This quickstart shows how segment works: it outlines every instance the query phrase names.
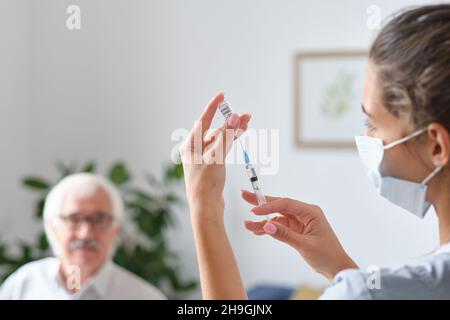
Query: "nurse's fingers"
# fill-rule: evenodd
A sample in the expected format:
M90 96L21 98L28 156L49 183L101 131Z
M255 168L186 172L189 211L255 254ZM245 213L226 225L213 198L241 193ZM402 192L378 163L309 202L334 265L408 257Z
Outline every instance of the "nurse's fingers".
M251 118L251 114L247 113L245 113L240 116L240 129L244 131L244 133L247 129L248 124Z
M232 114L228 119L227 123L223 126L218 135L216 139L210 144L209 149L206 150L203 157L206 164L224 164L226 156L231 148L232 145L235 139L240 136L243 132L240 128L240 117L236 114Z
M253 205L258 206L257 198L255 193L247 190L241 190L241 196L244 200ZM269 202L279 199L281 198L277 197L269 196L265 195L266 201Z
M203 111L200 117L196 122L186 142L186 143L193 151L195 147L195 140L203 142L203 138L205 133L209 130L210 126L218 107L219 103L224 100L224 96L223 92L220 92L209 102Z
M218 106L224 99L224 94L223 92L219 92L213 99L212 98L203 111L201 116L200 117L199 121L201 121L203 125L203 133L204 133L210 128L211 124L212 121L217 110Z
M250 231L254 233L258 233L265 234L265 232L263 228L265 224L269 222L270 221L255 221L246 220L244 223L245 227ZM279 216L278 216L271 219L270 222L278 222L286 226L289 226L289 222L287 217Z
M272 221L265 224L263 228L264 232L272 237L289 245L298 250L303 246L305 241L308 237L300 233L295 231L279 222Z
M208 132L205 137L204 144L204 148L206 149L210 144L216 140L220 133L222 129L221 127L219 128L217 128L212 131Z
M250 210L257 215L266 215L272 213L279 213L285 215L291 215L296 217L300 219L307 219L316 216L322 212L320 208L314 205L309 204L299 201L288 198L281 198L269 202L257 207Z
M205 136L204 148L207 148L212 142L216 140L220 133L223 128L224 127L219 127L221 128L216 128L215 130L208 132ZM251 119L251 115L247 113L240 116L240 122L239 129L243 131L244 132L246 131L248 127L248 123Z
M246 220L248 221L244 221L244 226L245 224L246 229L254 233L260 233L264 234L264 232L263 227L266 222L267 221L252 221Z

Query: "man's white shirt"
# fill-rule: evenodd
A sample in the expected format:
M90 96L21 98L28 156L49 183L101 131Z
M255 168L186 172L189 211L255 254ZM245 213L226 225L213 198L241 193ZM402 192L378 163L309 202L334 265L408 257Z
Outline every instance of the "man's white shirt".
M60 262L58 258L47 258L29 263L23 266L11 275L3 284L0 288L0 299L4 300L8 299L19 300L44 299L65 300L129 300L133 299L140 300L161 300L167 298L157 288L111 261L106 262L98 272L82 286L80 290L75 294L71 294L66 288L66 284L62 282L59 271L60 269Z

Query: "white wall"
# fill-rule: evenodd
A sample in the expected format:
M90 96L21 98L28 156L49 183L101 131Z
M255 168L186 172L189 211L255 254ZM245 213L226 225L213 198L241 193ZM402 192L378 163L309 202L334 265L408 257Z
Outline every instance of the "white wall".
M366 8L373 3L379 5L384 16L401 7L428 1L336 1L202 0L118 1L42 0L25 2L6 1L13 9L2 30L12 42L11 52L2 50L0 62L18 79L2 74L0 79L1 89L10 88L0 102L12 118L1 117L2 161L5 178L0 180L2 220L0 234L26 235L32 230L29 224L22 225L31 201L20 188L10 188L24 172L37 172L47 176L56 174L53 164L58 159L69 161L97 160L104 167L119 158L126 160L136 172L158 172L165 161L169 160L171 148L170 133L177 128L190 128L206 102L219 90L225 90L237 112L253 113L252 126L256 128L274 128L280 130L280 169L278 175L262 177L263 189L270 194L287 196L318 204L322 207L350 255L363 267L373 264L393 266L423 255L437 246L436 221L431 213L423 222L390 205L376 195L363 173L355 151L313 151L296 149L293 143L292 58L296 50L367 49L374 35L366 26ZM249 214L250 207L239 199L239 189L249 185L241 167L230 167L226 189L226 220L246 285L264 282L325 284L324 280L313 272L293 250L268 238L256 238L244 230L242 222ZM197 276L197 272L188 212L179 212L180 226L171 239L182 255L186 277ZM79 4L82 11L82 31L68 31L65 27L65 9L70 4ZM31 26L26 15L31 7ZM0 10L3 16L9 10Z
M31 34L32 30L30 6L28 1L17 0L19 1L0 1L0 134L0 238L10 240L20 238L28 238L34 236L32 230L36 227L27 212L31 195L24 193L18 180L31 169L32 157L30 150L31 140L30 120L32 57Z

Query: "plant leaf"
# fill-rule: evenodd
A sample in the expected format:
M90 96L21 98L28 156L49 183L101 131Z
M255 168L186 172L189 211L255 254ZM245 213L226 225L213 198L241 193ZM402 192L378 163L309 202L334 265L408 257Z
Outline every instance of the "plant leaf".
M117 185L121 185L129 181L130 177L128 170L125 165L124 163L119 162L112 167L109 174L109 178L113 183Z
M25 187L36 190L48 190L50 187L50 183L49 183L43 179L36 177L25 177L22 182Z
M35 214L35 216L36 218L41 219L43 217L43 213L45 202L45 197L41 199L36 203Z
M57 161L56 165L61 174L61 178L63 178L74 173L75 171L75 167L72 163L72 165L67 165L62 162L63 161Z
M165 178L168 180L179 180L184 177L182 176L184 175L182 163L178 164L174 164L166 168Z
M88 173L92 173L96 171L96 166L95 162L89 162L87 163L82 167L81 172Z
M49 244L46 237L45 233L41 233L38 237L38 241L37 245L39 250L42 252L44 252L48 250L49 248Z

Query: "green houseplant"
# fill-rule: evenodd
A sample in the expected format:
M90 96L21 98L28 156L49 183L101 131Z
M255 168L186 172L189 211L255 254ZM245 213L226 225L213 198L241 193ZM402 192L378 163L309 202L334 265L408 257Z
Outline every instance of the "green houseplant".
M182 180L183 174L182 166L178 164L165 166L162 178L158 179L150 174L145 175L146 188L137 187L133 177L124 162L117 162L110 167L106 176L119 190L124 200L128 222L133 228L132 234L123 233L121 242L114 257L113 261L158 287L170 298L180 298L188 291L197 287L196 281L191 280L183 281L180 276L179 262L176 254L169 248L166 237L166 231L174 225L173 214L174 205L182 205L181 199L177 196L176 188ZM33 243L23 242L16 244L19 253L13 255L10 251L11 244L0 242L0 284L19 267L31 261L45 257L51 254L48 242L42 228L37 238ZM54 184L45 179L33 176L22 179L23 186L37 194L34 217L35 219L42 220L44 202L46 196ZM97 165L93 162L89 162L80 167L74 166L68 166L62 163L57 165L60 176L57 181L68 175L78 172L97 172ZM140 237L135 237L137 232Z

